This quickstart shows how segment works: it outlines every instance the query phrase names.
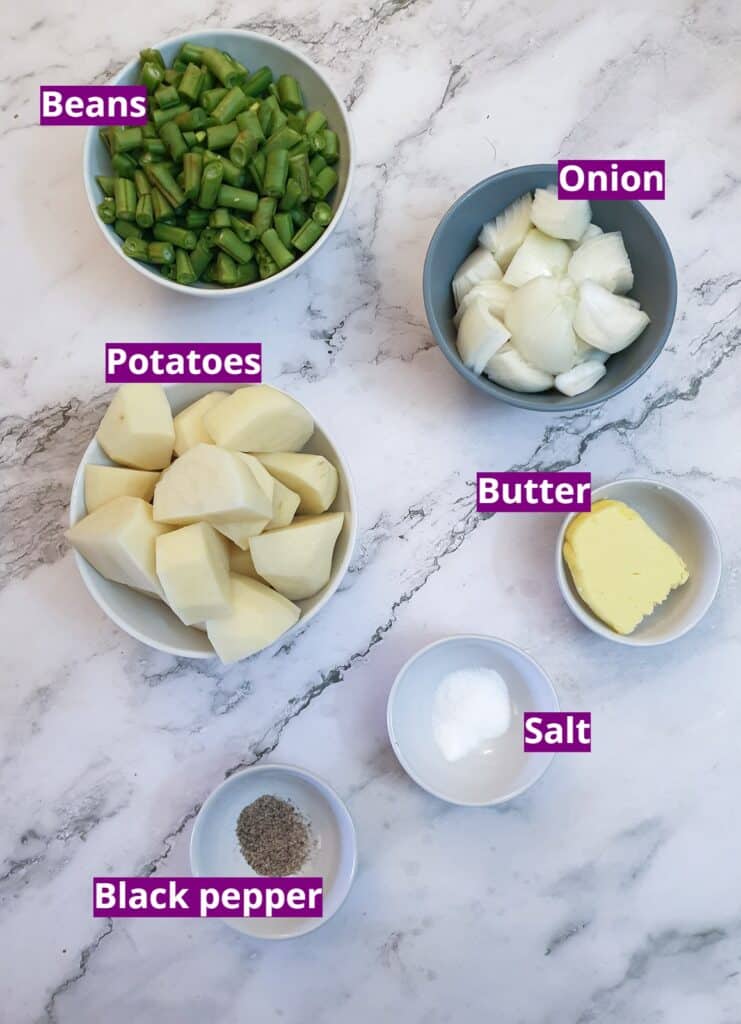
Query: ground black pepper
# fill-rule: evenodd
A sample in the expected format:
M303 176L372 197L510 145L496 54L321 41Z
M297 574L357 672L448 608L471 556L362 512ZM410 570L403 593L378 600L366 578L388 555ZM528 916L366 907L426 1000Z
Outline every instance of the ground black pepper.
M246 860L257 874L267 876L285 876L294 874L300 870L306 861L311 848L311 836L307 822L293 804L271 795L263 795L242 809L238 818L236 831L241 851Z

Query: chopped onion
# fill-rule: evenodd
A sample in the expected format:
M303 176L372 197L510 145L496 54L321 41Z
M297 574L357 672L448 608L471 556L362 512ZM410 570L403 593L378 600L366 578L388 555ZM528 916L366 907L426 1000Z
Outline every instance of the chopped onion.
M572 252L566 242L549 237L533 227L515 254L503 278L506 283L518 288L534 278L545 276L559 276L565 274Z
M463 297L454 318L454 323L458 326L465 310L476 298L481 298L485 301L490 313L499 319L503 319L506 306L515 290L500 280L486 280L476 285L468 292Z
M507 268L515 253L524 240L527 233L531 226L532 197L528 192L510 205L492 221L483 225L479 237L479 244L493 253L498 263L503 270Z
M589 239L603 234L603 229L594 223L590 223L579 241L571 241L570 244L572 250L576 250L582 244Z
M568 275L579 284L586 280L594 281L610 291L619 294L626 293L632 288L634 280L631 264L620 232L608 232L592 238L583 243L571 256L568 266Z
M558 198L557 188L553 185L547 188L535 190L531 216L534 225L542 232L554 238L577 241L581 239L591 220L591 208L589 202L583 199L562 200Z
M565 395L573 397L590 389L606 374L606 368L603 362L595 359L590 359L555 377L555 387Z
M573 285L570 281L547 277L540 277L532 280L516 291L506 309L505 322L512 335L512 343L525 360L538 369L549 374L558 374L569 370L576 363L576 337L572 328L572 322L576 305L576 301L572 294Z
M575 366L590 359L594 359L605 363L610 354L590 345L581 339L577 333L576 342L576 361Z
M520 392L531 393L549 390L554 384L554 377L550 374L542 371L529 364L512 345L508 343L488 361L485 367L485 372L488 377L501 386Z
M458 329L457 342L458 351L465 365L476 373L480 374L487 362L510 338L510 333L503 323L491 314L484 299L480 298L471 303L463 315Z
M502 271L490 251L483 248L478 248L462 263L453 279L452 285L456 306L460 305L463 298L475 285L485 280L494 280L502 278Z
M651 321L646 313L635 306L633 301L613 294L595 281L585 280L580 287L578 303L574 320L574 328L579 336L590 345L609 354L620 352L634 341Z

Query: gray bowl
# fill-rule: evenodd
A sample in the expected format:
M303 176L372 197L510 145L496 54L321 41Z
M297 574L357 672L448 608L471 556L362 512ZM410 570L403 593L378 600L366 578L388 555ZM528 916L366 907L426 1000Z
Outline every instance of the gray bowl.
M431 240L424 265L423 282L424 301L429 325L435 340L457 372L475 386L489 395L521 408L554 413L583 409L599 404L630 386L650 367L661 351L671 331L675 312L677 288L674 262L664 235L646 208L639 201L592 201L593 221L605 231L621 231L634 270L635 284L630 295L638 300L651 319L649 326L631 346L607 360L607 374L589 391L572 398L553 390L532 394L515 392L473 372L464 365L457 351L451 281L458 267L475 247L481 227L527 191L557 183L557 165L537 164L503 171L477 184L455 202L441 220Z

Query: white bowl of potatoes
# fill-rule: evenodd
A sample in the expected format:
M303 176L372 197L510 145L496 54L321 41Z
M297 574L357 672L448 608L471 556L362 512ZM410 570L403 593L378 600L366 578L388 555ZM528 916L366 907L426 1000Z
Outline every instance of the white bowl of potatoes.
M268 385L126 384L116 392L96 434L82 458L72 487L68 536L84 583L97 604L120 628L144 644L179 657L200 658L219 656L223 663L233 663L285 639L315 616L336 591L349 566L357 530L356 500L347 464L331 439L304 406L285 393Z

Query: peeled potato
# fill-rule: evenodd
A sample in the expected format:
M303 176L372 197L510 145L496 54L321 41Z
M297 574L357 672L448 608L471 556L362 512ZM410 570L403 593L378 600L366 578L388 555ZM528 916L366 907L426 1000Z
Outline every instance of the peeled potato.
M203 424L203 416L227 397L227 392L215 391L209 393L187 407L175 416L173 421L175 434L174 449L175 455L179 456L199 443L211 443L211 438Z
M164 389L158 384L124 384L118 389L101 422L96 435L98 442L110 459L124 466L145 470L160 470L169 465L172 457L175 435L171 411Z
M268 454L260 453L257 457L270 474L292 491L299 495L300 503L297 510L299 514L320 514L330 508L336 497L338 488L338 474L336 469L327 459L320 455L304 453L281 452Z
M248 463L237 453L206 444L199 444L178 458L163 474L154 491L154 516L156 521L179 525L205 520L216 526L229 522L253 523L262 521L261 530L272 517L272 495L268 495Z
M250 548L256 572L279 592L292 600L301 600L312 596L322 589L329 581L335 544L343 525L344 517L343 513L328 513L323 515L296 518L290 526L253 537L250 541Z
M159 472L128 469L124 468L89 464L85 467L84 486L85 504L88 513L92 512L113 499L122 496L138 497L150 502L160 474Z
M156 542L156 571L168 605L184 624L192 625L230 613L230 588L228 542L208 523L195 523L159 536Z
M162 593L155 567L155 541L171 528L154 521L150 504L138 497L122 496L108 502L78 522L68 530L66 536L72 546L105 578L160 597Z
M249 539L270 527L275 509L276 495L276 485L281 486L268 472L254 456L244 453L236 452L235 456L248 466L259 486L270 500L271 504L271 516L215 523L217 529L239 547L245 550L249 545Z
M234 544L229 544L229 559L231 572L251 577L262 582L264 582L256 571L249 547L243 550Z
M231 584L231 598L229 615L206 621L206 629L209 639L222 662L231 663L251 655L275 642L279 637L297 622L301 613L297 606L267 586L246 576L232 574L230 578Z
M243 452L266 452L299 451L308 441L314 430L313 419L305 408L289 396L267 385L257 384L239 389L206 413L203 420L205 428L215 443L222 447Z

